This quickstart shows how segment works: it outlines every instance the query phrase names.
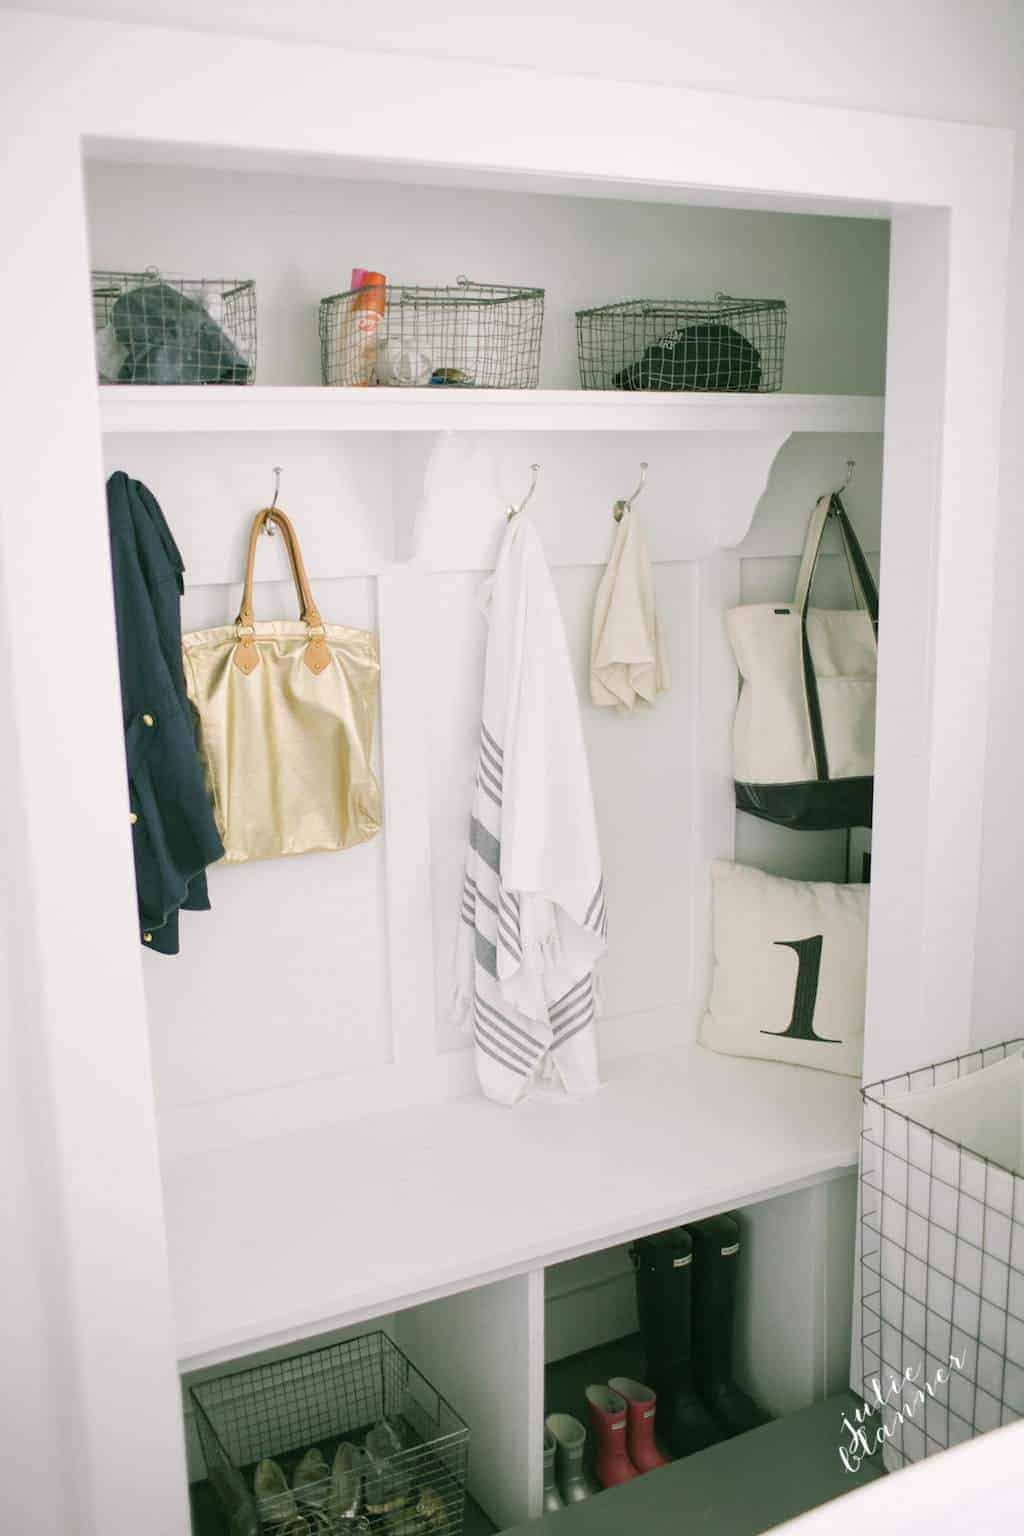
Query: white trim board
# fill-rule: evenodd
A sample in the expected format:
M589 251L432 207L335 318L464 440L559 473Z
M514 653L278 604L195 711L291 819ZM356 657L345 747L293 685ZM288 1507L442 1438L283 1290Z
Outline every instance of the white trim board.
M204 146L203 163L208 169L356 181L407 182L412 175L421 186L458 187L486 190L528 191L560 197L606 197L624 201L679 202L678 186L641 186L630 180L599 182L571 177L531 175L526 182L522 173L449 165L414 165L363 158ZM891 210L888 203L831 197L781 196L777 193L754 193L740 189L689 185L684 200L691 206L864 219L888 220ZM85 146L87 161L96 163L186 166L195 165L195 144L89 138Z
M544 389L510 390L367 388L257 385L251 386L103 386L99 392L103 430L108 433L355 431L544 431L765 432L778 437L794 432L877 432L882 430L883 400L877 396L764 393L678 394Z

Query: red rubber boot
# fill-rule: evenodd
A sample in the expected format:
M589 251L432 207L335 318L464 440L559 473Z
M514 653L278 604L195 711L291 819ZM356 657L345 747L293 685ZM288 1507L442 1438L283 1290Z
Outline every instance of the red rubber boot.
M627 1447L627 1403L618 1393L603 1385L590 1385L586 1390L589 1420L593 1437L596 1475L601 1486L606 1489L633 1479L639 1474L629 1457Z
M668 1464L670 1458L662 1454L656 1443L655 1432L657 1397L650 1387L629 1378L614 1377L609 1380L609 1388L621 1396L627 1404L627 1443L629 1459L640 1474Z

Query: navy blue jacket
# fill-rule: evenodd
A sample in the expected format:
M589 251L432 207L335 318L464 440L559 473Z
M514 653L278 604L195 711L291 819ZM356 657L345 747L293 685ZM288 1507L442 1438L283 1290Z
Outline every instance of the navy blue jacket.
M106 484L125 739L133 830L140 936L144 946L170 955L178 952L178 910L208 910L205 868L223 854L197 750L194 716L186 691L181 654L180 601L184 588L182 559L158 503L144 485L117 471Z

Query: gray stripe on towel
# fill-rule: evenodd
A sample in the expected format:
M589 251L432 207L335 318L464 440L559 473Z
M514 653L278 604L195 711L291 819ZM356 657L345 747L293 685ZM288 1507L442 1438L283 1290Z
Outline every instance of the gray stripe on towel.
M592 1022L592 1018L587 1018L580 1022L576 1026L557 1036L552 1045L552 1050L557 1050L574 1036L590 1026Z
M481 732L483 740L487 743L497 757L499 763L503 762L503 758L504 754L502 749L483 723L481 723Z
M539 1051L544 1049L543 1045L525 1029L503 1013L477 995L474 999L475 1006L480 1009L485 1018L501 1024Z
M477 784L500 809L502 804L500 797L495 793L484 779L478 773L477 780Z
M496 793L500 795L502 791L502 779L495 771L487 759L481 754L478 763L478 770L481 776L489 783Z
M486 973L497 981L497 957L496 946L488 941L477 929L475 933L475 953L476 959Z
M592 996L579 999L579 1005L552 1023L553 1032L557 1033L575 1023L588 1011L593 1015L594 1007L594 1001Z
M491 1057L506 1069L518 1075L526 1077L530 1075L527 1070L504 1058L486 1044L484 1039L474 1030L474 1039L476 1047Z
M498 926L498 939L518 961L522 959L522 948L518 938L502 915L499 915Z
M501 845L497 838L485 828L478 818L470 817L470 845L479 856L495 873L499 873Z
M553 1020L561 1013L565 1012L587 991L591 988L593 974L589 973L551 1005L548 1016Z
M484 1036L496 1049L504 1052L527 1067L534 1065L534 1058L523 1050L522 1046L509 1037L503 1034L482 1015L478 1013L475 1019L476 1031Z

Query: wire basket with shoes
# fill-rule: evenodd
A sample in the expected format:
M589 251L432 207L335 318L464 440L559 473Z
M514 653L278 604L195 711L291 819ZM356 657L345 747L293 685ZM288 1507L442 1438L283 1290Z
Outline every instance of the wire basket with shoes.
M786 301L779 299L734 298L720 293L714 300L635 299L576 312L580 383L582 388L633 391L730 391L769 392L781 390L787 313Z
M463 1420L385 1333L378 1331L196 1383L190 1388L207 1474L235 1536L460 1536L464 1518L469 1432Z
M196 279L168 276L151 267L142 273L96 269L91 273L97 367L100 383L118 384L177 385L216 384L247 385L254 381L257 351L256 283L247 279Z

